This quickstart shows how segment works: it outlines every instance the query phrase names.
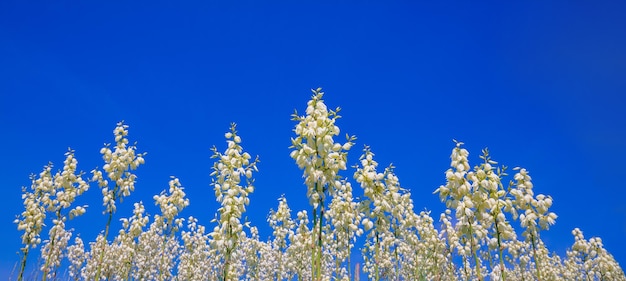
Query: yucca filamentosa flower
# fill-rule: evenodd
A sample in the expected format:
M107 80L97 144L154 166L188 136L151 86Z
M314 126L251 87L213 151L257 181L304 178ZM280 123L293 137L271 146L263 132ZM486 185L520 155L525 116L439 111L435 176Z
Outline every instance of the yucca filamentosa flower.
M604 247L601 238L597 237L593 237L587 241L580 229L576 228L571 232L576 241L567 252L566 258L564 262L565 267L564 277L570 280L626 280L622 269L614 258Z
M276 262L276 268L274 271L274 275L273 279L278 280L282 280L288 277L288 273L285 264L285 259L284 254L287 248L288 237L294 234L295 223L291 216L291 210L287 204L287 200L283 195L279 200L279 204L276 211L271 210L267 220L273 231L272 233L274 238L271 242L271 252L273 260Z
M41 254L43 264L40 268L43 274L43 279L52 278L56 275L56 268L60 266L61 260L64 256L68 241L71 237L71 232L65 229L66 218L72 218L84 214L86 206L71 207L77 197L89 189L89 185L82 177L82 172L77 171L78 162L74 155L74 151L70 149L65 154L63 170L52 175L52 164L47 165L37 178L32 177L31 191L24 190L23 196L25 209L20 218L15 220L18 225L18 230L25 230L21 240L25 246L22 250L23 258L18 278L22 278L25 267L29 249L35 247L41 242L40 233L44 225L44 221L48 212L53 216L52 225L48 233L48 239L44 243Z
M116 143L112 151L110 144L106 144L100 151L105 164L103 165L102 170L96 169L92 170L92 180L96 182L101 189L103 197L103 205L105 209L104 213L109 215L107 221L103 235L104 239L100 239L101 243L108 243L107 241L112 217L116 210L116 202L129 195L134 189L137 176L131 172L144 163L144 157L145 153L137 153L135 145L129 145L128 134L128 126L121 122L119 122L113 132ZM101 251L98 260L95 279L99 280L101 277L100 273L105 251ZM104 248L104 245L99 246Z
M377 280L390 278L395 279L399 278L401 264L403 263L402 258L398 253L402 244L406 242L405 238L408 238L408 233L403 231L403 229L411 228L415 229L417 219L413 210L413 204L409 193L400 186L399 181L393 170L393 166L389 166L382 172L377 171L378 163L373 159L374 155L368 146L365 146L359 165L355 166L354 177L363 189L366 200L362 204L365 214L362 224L368 233L366 244L363 249L365 262L363 268L369 275L370 279Z
M296 137L291 139L293 150L290 155L296 162L299 168L303 170L303 175L307 189L307 196L313 209L313 224L314 258L313 271L314 279L320 279L322 275L322 246L325 204L327 195L334 195L334 183L339 178L338 171L346 169L347 151L352 147L355 137L346 136L347 140L344 144L336 142L334 138L339 135L340 129L335 123L339 116L339 108L329 111L322 98L324 94L319 88L312 91L313 95L307 106L304 116L299 116L296 111L292 116L297 123L294 130Z
M340 108L334 110L329 110L322 99L324 93L319 89L313 90L313 95L307 106L304 116L299 116L296 111L293 115L293 120L297 122L296 126L294 130L296 137L292 139L292 147L291 157L295 160L298 167L304 171L303 174L307 188L307 196L312 206L316 208L325 201L326 192L336 180L338 171L346 169L346 163L347 151L352 147L353 143L354 137L347 137L347 141L343 144L336 142L334 138L339 135L340 131L339 127L335 124L337 119L341 117L338 114Z
M518 171L514 177L513 188L509 191L514 198L511 202L511 210L514 214L514 218L519 218L520 224L524 230L522 234L528 244L529 243L532 249L532 256L535 267L535 274L538 279L542 279L542 272L547 270L549 267L541 265L547 264L549 257L547 251L543 250L544 245L540 237L540 230L547 230L550 225L554 224L557 217L555 213L548 211L552 204L552 197L541 194L534 196L533 185L532 180L527 170L523 168L516 167L514 170Z
M333 250L332 258L334 263L332 269L328 272L333 272L336 279L352 279L352 264L350 258L357 236L363 235L363 229L359 225L364 215L360 209L359 202L355 201L353 197L352 184L345 179L335 183L335 195L332 199L327 212L325 213L327 220L332 227L332 231L328 231L330 238L327 247Z
M453 210L457 221L455 228L458 236L458 241L455 242L458 253L464 258L463 271L465 278L476 278L482 281L482 262L478 255L478 249L480 246L480 240L486 237L488 231L481 224L480 218L484 215L484 207L480 204L484 199L484 195L476 182L472 183L471 179L475 177L474 173L470 169L468 157L470 153L464 148L462 148L463 143L455 141L456 145L451 154L450 158L451 160L450 167L445 173L447 182L436 190L435 193L439 193L440 199L446 203L446 207ZM469 266L470 260L474 260L474 268Z
M470 166L469 153L459 141L451 151L450 168L445 172L446 182L435 191L447 207L436 223L427 210L415 213L410 191L401 187L392 165L379 172L373 153L366 146L352 177L363 188L363 199L353 189L353 183L338 174L346 168L346 157L355 137L347 137L346 143L338 143L337 111L328 110L322 99L321 89L316 89L303 116L294 115L296 136L292 139L291 156L302 170L312 212L301 210L293 217L286 198L280 197L276 210L271 210L267 220L272 231L270 237L261 241L257 228L244 221L244 215L254 188L252 178L258 161L243 150L234 123L225 135L227 146L223 152L213 148L212 186L220 206L215 216L216 225L210 232L193 217L184 220L178 216L189 203L179 179L172 177L167 189L153 197L158 212L150 216L141 201L135 204L131 216L120 219L122 227L113 238L108 238L111 219L118 203L134 190L136 178L133 170L144 163L143 157L127 139L127 126L119 122L114 130L115 146L106 145L101 151L105 163L102 169L94 169L92 178L101 188L107 221L104 230L91 241L77 235L72 239L73 230L65 229L69 219L84 214L86 206L75 206L75 199L89 188L78 169L73 150L67 151L63 169L55 174L50 163L40 174L31 177L31 187L23 190L24 211L15 221L23 242L21 270L17 279L21 280L29 250L41 245L41 258L36 266L42 279L113 280L358 280L361 273L359 263L353 273L350 257L354 247L364 253L363 269L370 279L399 280L626 280L623 270L598 237L586 239L578 228L573 231L574 243L564 259L551 251L538 234L553 225L557 215L550 211L553 201L549 195L535 194L534 185L527 170L519 168L507 187L503 185L506 166L497 167L486 148L478 165ZM520 236L511 225L511 220L519 220ZM364 245L358 245L360 234L367 234Z
M218 211L218 216L217 220L218 224L210 234L212 238L211 243L212 248L216 251L220 258L222 265L221 274L223 279L230 280L234 280L238 278L232 263L231 257L236 249L241 236L245 236L243 229L244 225L241 221L242 215L246 210L246 207L249 203L248 195L254 191L252 175L252 171L258 171L257 166L258 158L252 160L250 154L243 151L241 144L241 137L237 135L236 126L233 122L231 125L230 131L225 134L227 145L227 149L222 153L218 151L216 147L213 147L213 158L217 159L213 166L211 176L214 177L212 184L217 201L222 204Z
M93 177L93 181L97 182L102 191L103 199L103 204L105 207L105 213L111 214L115 212L116 208L116 202L124 197L129 196L135 187L136 175L130 172L145 163L143 153L136 153L136 145L129 145L128 134L128 126L121 122L119 122L113 132L116 144L112 150L109 144L104 145L100 152L105 163L101 170L95 169L92 171Z
M515 215L509 194L501 182L501 177L506 176L506 167L498 168L494 167L498 162L491 160L488 149L483 149L483 153L480 157L484 162L469 170L469 152L462 147L463 143L456 141L456 146L453 150L451 156L451 168L446 171L447 183L436 190L442 200L446 202L446 206L454 210L457 222L455 227L458 234L453 236L457 240L449 242L453 242L458 252L465 260L462 271L465 278L469 278L474 274L476 279L482 279L486 271L490 269L492 278L499 278L504 275L506 268L504 261L505 248L509 245L505 242L516 239L516 233L506 218L505 211L508 211ZM474 260L474 267L469 267L469 260ZM483 264L484 258L488 261ZM448 220L445 216L441 218Z
M209 256L210 251L209 246L209 238L204 226L198 224L198 220L192 216L187 219L187 229L182 231L181 237L183 244L183 248L177 268L177 276L184 280L204 280L207 276L214 275L210 270L214 267L211 263L214 259Z

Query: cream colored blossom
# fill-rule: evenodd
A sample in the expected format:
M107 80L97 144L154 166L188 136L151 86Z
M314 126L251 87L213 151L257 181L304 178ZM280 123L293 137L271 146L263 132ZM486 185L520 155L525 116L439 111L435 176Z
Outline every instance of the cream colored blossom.
M223 262L223 267L220 275L229 280L238 278L237 267L231 266L234 262L231 259L237 247L243 232L244 223L241 222L242 216L245 211L249 201L248 195L254 191L252 175L252 171L258 171L256 166L258 159L252 160L250 155L244 151L240 144L242 139L237 135L236 124L231 124L230 132L225 134L227 138L227 149L222 153L218 151L216 147L213 147L213 158L217 159L213 166L211 174L214 178L212 183L217 201L222 204L218 211L217 225L210 234L212 247L215 249Z

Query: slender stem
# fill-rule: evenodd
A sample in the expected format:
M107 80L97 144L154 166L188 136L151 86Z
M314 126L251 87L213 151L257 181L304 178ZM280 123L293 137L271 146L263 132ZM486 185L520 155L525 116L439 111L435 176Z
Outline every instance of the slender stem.
M351 251L350 242L349 240L348 242L348 250L347 254L348 254L347 260L348 274L348 279L352 279L351 259ZM348 234L348 241L350 238L350 236Z
M376 281L380 280L379 273L379 267L378 265L380 261L379 258L379 237L378 230L375 230L376 237L375 254L375 279ZM377 221L377 225L379 223L378 219Z
M531 242L533 250L533 254L535 261L535 265L537 273L537 280L540 281L541 281L541 274L539 268L539 261L536 249L536 239L534 234L532 232L531 235Z
M501 273L502 281L506 281L505 270L503 258L503 248L501 238L500 231L498 227L497 215L495 216L494 217L494 223L496 232L498 252L499 254L499 261ZM499 202L498 204L498 209L499 207Z
M320 198L320 207L319 226L318 241L317 245L318 257L317 255L318 261L318 269L317 267L318 272L317 275L319 280L321 280L321 274L322 246L322 229L324 210L324 203L322 198Z
M102 246L102 250L100 253L98 260L97 272L96 273L95 280L98 281L100 280L102 262L106 246L107 242L110 225L112 218L113 212L111 209L108 213L109 215L106 226L105 225L104 243L106 243Z
M315 236L315 229L317 225L317 208L313 207L313 226L311 232L311 242L312 258L311 262L312 266L311 276L312 274L312 276L314 280L317 272L317 260L318 260L316 256L317 254Z
M43 273L42 280L45 281L47 280L47 277L49 272L48 268L50 259L50 256L53 255L52 251L54 251L54 246L56 235L56 228L53 232L49 246L49 250L48 257L46 260L46 262L43 268Z
M20 269L18 276L18 281L22 281L23 279L23 274L25 270L26 263L28 254L30 249L28 245L24 245L26 246L22 249L23 254L24 254L21 262Z
M480 269L480 261L478 257L477 252L478 250L475 248L474 241L473 231L471 222L469 222L469 227L470 235L470 248L472 252L475 262L475 267L478 280L483 280L482 275Z

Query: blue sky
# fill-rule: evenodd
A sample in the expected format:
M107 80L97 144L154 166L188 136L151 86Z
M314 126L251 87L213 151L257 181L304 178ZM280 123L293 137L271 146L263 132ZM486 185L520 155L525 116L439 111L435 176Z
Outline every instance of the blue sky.
M328 107L342 106L340 129L359 138L348 159L355 165L364 145L370 145L382 167L393 162L402 185L411 190L417 210L430 209L436 218L444 206L432 192L444 182L454 138L465 143L470 152L470 163L478 163L481 149L489 146L493 159L511 167L522 166L531 172L537 193L552 194L558 223L542 236L550 248L562 254L572 242L571 229L581 227L586 237L599 236L623 267L626 262L626 250L622 246L626 233L626 207L623 183L626 154L626 5L624 1L584 3L455 3L421 4L405 2L316 4L287 2L222 4L188 1L184 4L138 2L101 5L89 3L28 3L13 0L0 2L0 127L4 161L0 161L0 175L6 193L1 197L0 274L7 275L19 257L20 235L12 221L22 210L20 187L30 185L29 174L38 172L51 160L60 169L68 146L75 150L80 169L87 172L103 164L98 152L103 143L113 142L112 131L118 121L125 120L140 151L148 152L145 165L138 170L137 190L119 207L115 219L131 216L132 202L143 200L152 214L156 212L151 197L166 188L170 175L179 177L192 203L183 216L195 215L206 226L218 207L210 187L211 147L226 148L223 136L232 121L237 123L244 149L261 159L248 215L253 225L260 226L262 238L271 235L264 218L283 193L294 211L309 208L300 171L288 154L293 125L289 115L296 109L303 113L312 88L323 87ZM87 240L93 239L106 223L99 191L94 184L81 201L90 205L86 215L70 223Z

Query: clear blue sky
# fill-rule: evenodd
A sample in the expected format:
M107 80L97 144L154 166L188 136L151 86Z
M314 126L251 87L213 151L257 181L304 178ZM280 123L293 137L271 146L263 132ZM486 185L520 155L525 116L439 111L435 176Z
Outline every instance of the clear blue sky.
M225 148L224 137L230 122L236 122L246 150L261 157L248 215L253 225L260 226L262 238L270 235L265 219L270 208L276 208L280 194L285 194L293 210L309 209L301 173L289 155L293 109L304 110L312 88L324 87L327 106L344 108L338 124L343 131L359 137L349 157L351 165L356 163L364 144L370 145L380 165L394 164L402 185L411 190L417 210L430 209L436 218L444 206L432 192L444 182L454 138L466 143L472 163L478 163L481 149L489 146L493 159L511 167L522 166L530 171L537 192L553 195L557 222L543 237L550 249L563 253L573 241L570 231L579 226L587 237L600 236L623 267L626 263L626 205L624 188L626 147L626 1L613 2L522 4L443 2L438 4L386 3L295 4L290 2L223 4L188 1L184 4L166 4L161 1L106 4L54 2L37 4L11 0L0 3L0 145L4 161L0 161L3 194L0 198L0 274L5 275L19 258L20 235L12 221L22 211L21 188L30 184L28 175L39 171L50 160L60 169L67 146L75 149L80 169L88 171L103 164L98 151L104 142L112 142L112 130L120 119L130 125L130 138L137 141L139 150L148 152L145 165L138 170L137 191L120 206L115 219L131 216L132 202L143 200L151 214L156 213L151 196L166 188L170 175L179 177L192 203L183 216L195 215L206 226L217 208L210 185L211 147ZM94 184L81 201L90 205L86 215L69 224L90 241L106 224L99 190Z

